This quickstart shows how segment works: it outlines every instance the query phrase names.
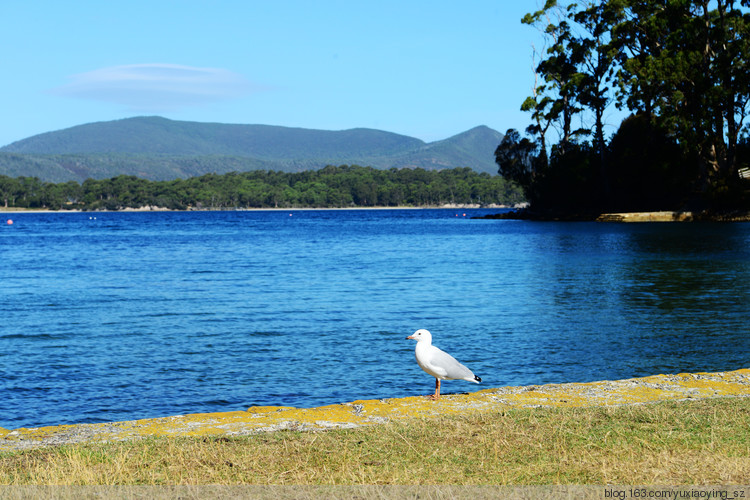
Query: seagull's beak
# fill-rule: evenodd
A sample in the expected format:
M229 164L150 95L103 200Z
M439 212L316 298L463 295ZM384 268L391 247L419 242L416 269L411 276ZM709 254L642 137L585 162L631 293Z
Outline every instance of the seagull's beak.
M414 336L412 335L407 337L405 338L407 339L414 339Z

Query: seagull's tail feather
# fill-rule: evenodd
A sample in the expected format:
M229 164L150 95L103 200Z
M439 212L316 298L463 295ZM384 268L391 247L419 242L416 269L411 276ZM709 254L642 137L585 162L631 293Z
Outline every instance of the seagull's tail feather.
M475 375L473 380L475 383L479 383L483 380L480 377Z

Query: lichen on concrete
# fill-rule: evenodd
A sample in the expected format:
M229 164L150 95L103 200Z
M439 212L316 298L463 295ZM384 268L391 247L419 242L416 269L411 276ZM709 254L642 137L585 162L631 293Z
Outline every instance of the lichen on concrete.
M309 431L383 424L391 421L417 417L427 418L442 415L469 414L517 408L609 406L698 398L750 396L750 368L730 372L659 375L624 380L492 388L470 393L446 395L436 402L424 397L411 397L375 400L362 400L313 408L277 407L251 407L244 411L216 413L203 413L100 424L82 424L10 430L0 428L0 451L86 442L131 440L155 436L177 437L182 436L233 436L284 430Z
M620 213L609 213L601 214L596 220L600 222L690 222L696 219L691 212L679 212L661 211L659 212L642 212Z

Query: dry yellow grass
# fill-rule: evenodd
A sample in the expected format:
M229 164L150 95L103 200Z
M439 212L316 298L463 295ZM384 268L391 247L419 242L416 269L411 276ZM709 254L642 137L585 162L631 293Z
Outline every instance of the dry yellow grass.
M750 397L610 407L538 409L518 409L463 417L419 418L350 430L315 432L282 431L235 438L161 438L105 444L90 444L5 453L0 455L0 484L22 485L181 484L260 484L598 484L750 484Z

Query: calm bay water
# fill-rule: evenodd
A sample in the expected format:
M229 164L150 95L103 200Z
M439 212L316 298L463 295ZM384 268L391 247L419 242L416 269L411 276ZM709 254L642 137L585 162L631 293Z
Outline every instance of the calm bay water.
M662 373L729 370L750 366L750 224L654 224L550 223L468 219L483 210L328 211L4 214L0 231L0 426L10 428L68 423L112 421L200 412L241 410L253 405L312 406L363 399L429 394L435 381L417 367L413 354L414 343L404 338L420 327L432 330L435 344L455 355L484 379L481 387L456 380L444 383L444 394L497 386L616 379Z

